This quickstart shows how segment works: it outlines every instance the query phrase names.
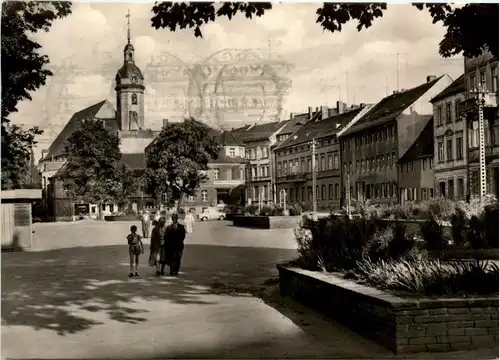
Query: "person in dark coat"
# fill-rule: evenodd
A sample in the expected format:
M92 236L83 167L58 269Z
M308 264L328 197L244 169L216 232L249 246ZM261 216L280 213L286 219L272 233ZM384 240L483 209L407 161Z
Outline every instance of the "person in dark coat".
M174 213L172 216L172 224L167 227L166 234L165 244L166 248L167 262L170 267L170 276L177 276L180 268L181 260L184 247L184 242L186 231L184 225L178 223L178 214Z

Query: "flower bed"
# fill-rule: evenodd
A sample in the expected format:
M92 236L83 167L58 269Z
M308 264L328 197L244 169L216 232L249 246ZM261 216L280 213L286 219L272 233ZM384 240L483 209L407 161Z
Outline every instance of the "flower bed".
M264 229L292 229L297 227L301 219L301 216L249 216L235 215L233 218L233 225L236 226L253 228Z
M490 345L495 339L497 333L490 333L489 326L482 327L474 322L463 327L464 334L459 335L457 330L450 331L447 324L429 326L433 328L440 328L443 332L427 336L427 327L414 337L399 337L396 330L386 330L397 325L398 314L393 305L380 305L380 301L375 301L378 305L373 309L370 304L371 300L363 299L360 306L356 305L356 298L345 289L365 289L364 295L377 294L377 298L396 298L408 304L420 304L413 308L409 305L411 321L405 331L410 332L418 327L419 306L430 297L445 297L451 299L464 299L469 302L478 297L498 300L499 269L496 264L477 260L467 261L441 262L438 257L450 256L451 250L478 251L478 243L498 253L498 245L492 241L491 236L498 231L498 222L494 223L492 214L498 211L498 205L495 209L484 209L476 215L461 217L467 221L457 221L453 218L462 211L457 208L451 216L451 223L446 224L434 216L437 210L429 211L427 220L407 219L400 221L382 216L376 212L363 212L351 219L344 216L332 216L314 221L306 218L303 226L294 230L298 246L298 259L294 262L295 268L293 276L282 267L280 274L283 278L283 294L289 294L307 303L308 297L317 298L313 294L306 296L307 292L319 291L325 299L310 299L314 305L347 321L353 316L360 324L373 322L368 328L380 342L396 351L446 351L462 346L466 348L477 347L483 344ZM435 302L431 305L424 305L436 310L425 313L428 317L435 314L450 316L453 312L440 308ZM318 282L318 277L335 279L334 290L330 281L328 286ZM489 320L495 320L498 327L498 314L489 308ZM467 314L477 307L483 307L475 303L468 307ZM482 339L472 338L475 333L487 336ZM455 331L462 341L450 338ZM360 309L362 304L372 309L367 312ZM431 320L427 322L451 322L448 317L442 321ZM482 330L469 330L478 325ZM343 290L338 289L340 285L345 286ZM413 227L408 226L407 222L411 222ZM349 325L357 329L358 325ZM464 342L455 346L455 342ZM461 306L449 305L453 308Z
M415 299L396 296L387 292L330 274L306 270L288 265L278 265L281 296L290 296L332 317L344 325L398 353L447 351L498 346L498 296L490 296L471 298L444 298L439 299L423 298Z
M140 215L134 214L130 214L128 215L115 215L105 216L104 219L106 221L136 221L140 220Z

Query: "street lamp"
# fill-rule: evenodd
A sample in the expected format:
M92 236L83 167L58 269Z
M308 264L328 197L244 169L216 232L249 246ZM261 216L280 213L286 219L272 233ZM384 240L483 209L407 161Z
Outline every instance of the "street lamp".
M475 87L470 91L477 103L478 109L479 131L479 153L480 175L480 202L482 206L486 192L486 168L484 132L484 113L485 97L487 92L479 83L478 87Z

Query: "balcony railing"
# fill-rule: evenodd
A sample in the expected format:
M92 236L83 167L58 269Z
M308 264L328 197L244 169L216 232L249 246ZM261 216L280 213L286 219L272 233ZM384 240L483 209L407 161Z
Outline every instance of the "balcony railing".
M265 176L253 176L249 177L249 180L252 181L262 181L269 180L271 179L271 175L267 175Z
M499 154L499 150L498 145L488 145L486 146L485 147L485 155L486 159L493 158L498 158ZM479 161L479 148L472 148L468 149L468 157L469 161Z
M307 173L303 172L299 172L301 173L293 173L285 175L278 177L277 182L283 183L284 182L303 182L307 181Z

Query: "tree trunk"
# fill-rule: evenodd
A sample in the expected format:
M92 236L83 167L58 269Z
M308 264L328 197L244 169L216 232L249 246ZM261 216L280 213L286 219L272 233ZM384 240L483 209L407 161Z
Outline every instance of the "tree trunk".
M182 207L182 203L184 198L184 194L181 190L177 206L177 210L178 214L180 210Z

